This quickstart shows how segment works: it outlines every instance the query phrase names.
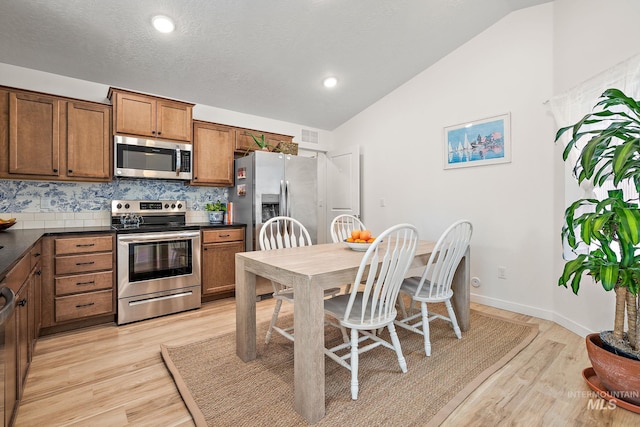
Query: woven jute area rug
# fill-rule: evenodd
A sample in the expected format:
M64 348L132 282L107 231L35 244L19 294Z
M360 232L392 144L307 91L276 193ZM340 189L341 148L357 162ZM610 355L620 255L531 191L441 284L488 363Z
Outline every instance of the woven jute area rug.
M408 373L402 374L394 352L381 346L360 356L358 401L350 398L350 372L325 356L325 375L326 415L316 426L415 426L438 425L477 387L531 342L538 332L537 326L490 316L471 310L471 329L458 340L447 322L438 319L431 322L432 357L425 357L422 336L397 327L403 352L407 361ZM162 356L197 426L303 426L309 424L294 410L293 369L293 344L275 332L269 345L264 344L265 324L258 325L258 358L248 363L243 362L235 355L235 332L177 347L161 345ZM339 329L327 326L325 343L341 342ZM279 318L279 324L292 323L292 316Z

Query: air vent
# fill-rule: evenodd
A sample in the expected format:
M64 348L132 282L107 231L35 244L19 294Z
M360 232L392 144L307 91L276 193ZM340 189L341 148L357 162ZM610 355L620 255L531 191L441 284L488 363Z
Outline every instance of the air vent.
M303 142L317 144L319 143L319 135L317 131L314 131L306 129L302 129L301 141Z

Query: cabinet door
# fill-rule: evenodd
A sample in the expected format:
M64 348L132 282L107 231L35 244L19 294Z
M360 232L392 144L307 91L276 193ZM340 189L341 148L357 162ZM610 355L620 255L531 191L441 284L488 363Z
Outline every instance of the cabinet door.
M205 123L194 123L194 146L193 177L192 184L199 185L233 186L234 180L233 174L234 168L234 130L230 127Z
M181 103L164 100L157 100L157 137L163 139L180 140L178 141L192 142L192 107Z
M126 93L114 92L115 102L115 112L116 116L115 125L115 132L120 133L156 137L156 113L157 103L155 99L147 96Z
M9 97L9 174L59 176L59 102L56 98L38 95L18 93L11 93Z
M67 131L67 176L72 177L104 179L108 181L111 177L111 151L110 136L111 108L106 105L100 105L76 102L69 102L67 109L68 124Z
M21 397L28 369L30 340L29 337L29 314L30 296L29 294L30 286L27 282L16 295L17 339L18 354L17 357L17 370L18 374L17 381L17 395L19 401Z
M4 327L4 392L4 426L9 426L17 408L18 395L17 394L17 369L18 365L17 358L18 353L17 348L17 318L15 310L7 319L2 327Z
M204 245L203 250L202 296L235 290L235 254L239 252L244 252L244 242L229 242Z

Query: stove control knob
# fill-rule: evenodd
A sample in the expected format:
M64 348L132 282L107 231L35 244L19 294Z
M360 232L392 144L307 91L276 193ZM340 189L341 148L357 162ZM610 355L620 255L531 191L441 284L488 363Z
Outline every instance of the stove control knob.
M123 204L119 203L116 205L117 209L121 209L122 207L122 205Z
M171 207L173 209L175 209L176 205L174 204L172 204Z
M177 206L179 210L180 209L182 208L182 204L178 204Z
M130 207L130 206L127 202L124 207L126 208L124 209L129 209Z
M164 206L165 209L168 209L169 208L169 204L167 202Z

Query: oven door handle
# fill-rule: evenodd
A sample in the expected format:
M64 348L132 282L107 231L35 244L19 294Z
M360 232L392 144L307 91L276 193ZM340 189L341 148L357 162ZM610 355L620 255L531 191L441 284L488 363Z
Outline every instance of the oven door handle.
M118 241L126 243L136 243L151 242L155 241L159 242L169 240L189 240L195 237L199 237L200 233L199 231L195 232L189 232L167 233L147 234L135 236L129 235L119 236Z

